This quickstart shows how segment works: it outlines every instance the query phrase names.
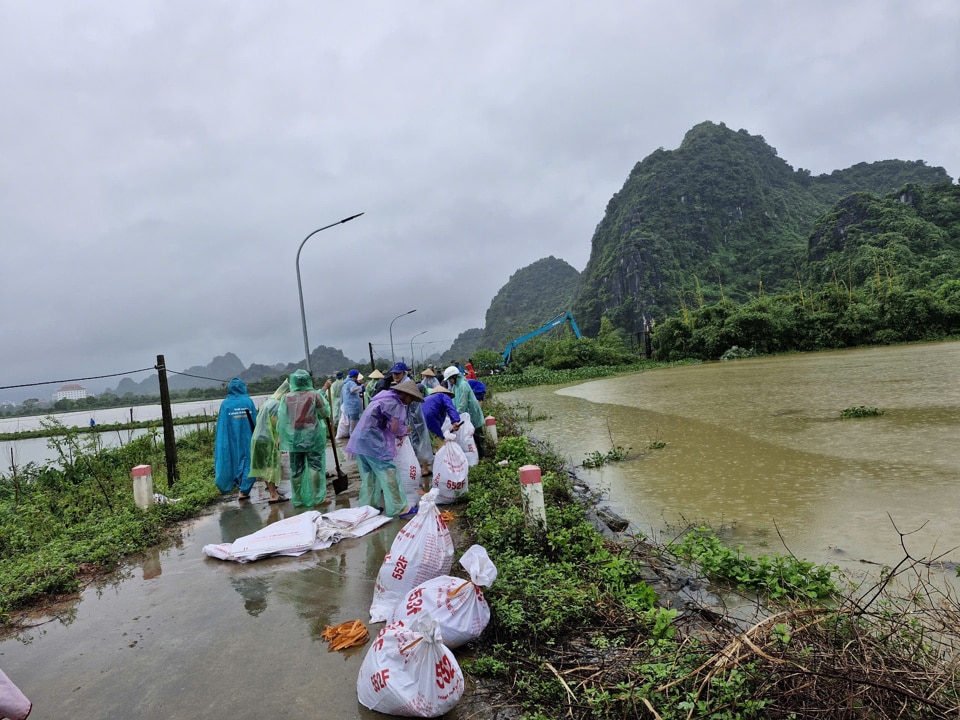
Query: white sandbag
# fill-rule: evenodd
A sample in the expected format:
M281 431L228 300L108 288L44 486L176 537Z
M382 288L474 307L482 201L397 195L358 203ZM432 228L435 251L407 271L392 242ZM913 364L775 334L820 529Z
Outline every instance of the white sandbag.
M474 435L475 429L468 415L465 413L461 415L461 424L456 433L456 438L467 459L469 467L479 464L479 456ZM445 435L450 432L452 428L452 424L447 417L442 426L442 430Z
M445 645L452 649L478 638L489 622L490 610L480 586L489 587L496 578L497 570L483 546L473 545L461 556L460 563L470 577L469 581L446 575L429 580L417 586L396 606L387 623L394 624L401 621L409 627L415 618L425 612L438 622Z
M239 538L233 542L206 545L201 549L205 555L217 559L244 563L268 557L301 555L308 551L325 549L345 538L360 537L389 522L390 518L382 515L378 509L370 506L362 506L355 508L345 508L322 515L319 511L309 511L272 523L250 535Z
M345 412L341 409L337 425L335 439L340 440L350 438L350 422Z
M239 538L232 543L225 543L204 546L202 550L205 555L218 559L246 562L274 555L284 555L293 556L300 555L312 549L317 537L317 521L322 514L318 511L309 511L271 524L249 535Z
M458 704L464 692L464 677L454 654L444 645L438 623L424 613L408 627L402 622L385 626L371 645L358 673L357 684L358 700L363 706L378 712L396 716L433 718L445 714Z
M468 491L468 461L454 434L446 433L444 445L437 452L434 462L433 469L432 488L438 492L436 503L445 504L455 502L457 498Z
M419 502L422 490L421 484L422 478L422 470L409 436L397 437L397 451L394 462L397 468L400 484L408 505L414 506Z
M454 547L450 533L436 506L437 493L431 490L421 498L417 514L398 532L379 570L370 609L371 622L382 622L388 618L396 605L408 592L421 583L438 576L448 574L452 566Z

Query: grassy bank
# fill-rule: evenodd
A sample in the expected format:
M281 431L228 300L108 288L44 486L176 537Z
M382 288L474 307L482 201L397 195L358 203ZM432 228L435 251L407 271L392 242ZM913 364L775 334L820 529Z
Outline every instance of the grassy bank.
M0 441L14 441L28 439L66 435L71 433L82 434L117 432L138 429L157 429L162 427L162 420L139 421L120 423L108 423L92 426L67 427L57 420L56 416L47 416L40 421L42 426L38 429L4 433L0 433ZM204 415L193 415L173 418L173 425L196 425L198 429L204 426L213 425L216 421L216 416Z
M159 542L168 528L179 520L196 515L220 496L213 479L213 430L203 428L177 441L180 482L171 490L165 490L166 471L163 447L154 436L146 435L116 449L100 449L95 436L73 430L51 437L50 444L59 454L59 467L28 465L0 478L0 624L7 624L18 609L27 608L47 598L77 591L88 578L113 569L129 556ZM157 505L145 512L134 506L130 469L140 464L152 465L156 491L177 498L180 502Z
M551 370L536 366L529 366L518 372L507 372L486 376L481 378L489 390L506 392L532 386L564 384L640 371L679 365L700 363L696 360L671 362L660 362L649 360L642 360L626 365L583 366L571 369Z
M496 581L485 593L493 615L472 659L463 663L468 672L498 688L493 704L512 716L540 720L551 718L816 718L958 717L960 700L955 661L960 629L957 601L915 581L921 579L923 568L909 558L883 575L876 587L847 587L834 571L791 557L750 557L720 545L708 529L694 529L674 547L655 547L636 537L615 543L605 539L587 519L561 460L530 442L508 408L488 403L486 410L497 416L500 439L495 461L485 461L470 470L468 498L461 511L472 539L484 546L500 572ZM757 600L757 621L747 626L719 607L704 608L678 601L656 569L685 563L698 569L689 576L708 574L716 585L750 592ZM547 508L547 529L529 525L524 514L518 479L520 465L540 465Z

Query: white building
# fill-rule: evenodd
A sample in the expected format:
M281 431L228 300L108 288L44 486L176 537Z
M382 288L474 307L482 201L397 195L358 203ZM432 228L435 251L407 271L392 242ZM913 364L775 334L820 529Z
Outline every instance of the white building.
M76 400L87 398L87 392L85 388L79 384L71 383L62 386L53 396L53 403L63 399Z

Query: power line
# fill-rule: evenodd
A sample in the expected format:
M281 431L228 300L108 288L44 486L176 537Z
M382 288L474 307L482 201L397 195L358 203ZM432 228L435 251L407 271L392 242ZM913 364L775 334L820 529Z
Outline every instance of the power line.
M85 380L100 379L134 374L151 370L158 370L157 366L153 366L147 368L110 374L101 375L78 378L62 380L56 380L21 384L17 385L4 386L0 386L0 390L12 389L66 383L77 382Z
M225 384L230 381L191 374L187 373L174 371L167 368L167 372L173 374L189 377L208 380Z

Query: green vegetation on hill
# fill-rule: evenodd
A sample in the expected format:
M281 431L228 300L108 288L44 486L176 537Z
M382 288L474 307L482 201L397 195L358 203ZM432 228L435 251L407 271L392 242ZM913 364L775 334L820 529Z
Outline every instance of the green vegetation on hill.
M818 219L852 190L891 193L909 183L920 185L942 184L950 180L944 169L927 167L921 162L885 161L814 177L806 170L795 171L760 137L707 122L690 129L677 151L658 150L636 165L621 190L611 200L592 240L591 254L573 312L585 334L596 335L604 315L629 334L641 331L647 321L715 303L743 302L755 295L779 291L802 275L808 239Z
M549 256L516 271L493 299L487 311L480 347L501 352L510 341L542 325L560 313L570 309L577 291L581 274L565 261Z
M960 186L942 184L925 188L910 185L883 198L861 192L845 198L819 220L810 240L810 260L788 290L779 294L756 293L741 303L726 300L687 307L655 327L654 342L655 357L664 360L686 358L717 359L734 346L760 353L829 349L865 345L940 339L960 333Z

